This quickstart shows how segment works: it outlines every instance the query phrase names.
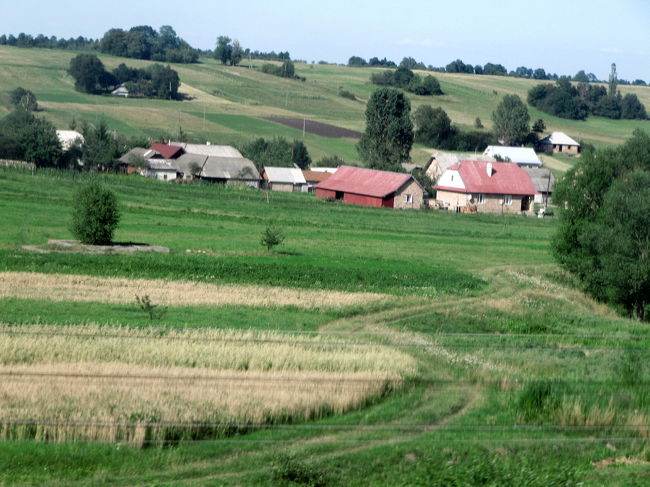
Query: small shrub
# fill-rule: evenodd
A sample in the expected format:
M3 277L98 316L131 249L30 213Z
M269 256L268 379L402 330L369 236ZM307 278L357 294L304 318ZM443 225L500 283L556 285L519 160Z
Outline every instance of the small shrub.
M119 221L120 215L116 198L113 192L103 187L98 182L91 182L80 189L73 197L73 207L72 232L83 244L106 245L112 243L113 233Z
M342 88L340 88L339 91L339 96L348 99L355 101L356 101L356 97L353 93Z
M145 295L141 297L136 295L136 301L142 311L146 313L150 321L159 320L164 316L168 309L152 303L149 296Z
M268 225L262 233L260 243L267 248L268 251L270 251L276 246L281 244L285 240L285 236L282 231L282 230L278 228L271 225Z
M328 483L326 476L319 468L312 467L297 459L292 455L279 455L273 466L272 476L274 481L281 485L286 485L287 482L293 484L314 487L325 487Z
M560 384L550 381L535 381L527 384L521 392L517 404L517 408L526 420L542 420L549 417L550 414L560 406L562 396L564 392Z

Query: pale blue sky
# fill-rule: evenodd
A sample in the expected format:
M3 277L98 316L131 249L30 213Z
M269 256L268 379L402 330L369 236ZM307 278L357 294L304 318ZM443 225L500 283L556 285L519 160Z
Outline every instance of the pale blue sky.
M67 37L80 35L96 38L112 27L128 28L145 23L156 28L166 24L172 25L180 36L196 47L213 48L217 35L225 35L238 39L244 47L266 51L289 51L294 59L345 63L351 55L387 57L397 62L408 55L428 65L441 66L457 58L471 64L500 63L512 70L521 65L532 68L542 67L549 72L572 75L582 68L605 80L612 62L617 64L619 77L631 80L640 78L650 82L650 0L555 0L528 2L520 0L484 1L454 0L413 0L401 3L376 0L329 0L317 2L290 0L208 2L193 0L178 2L140 0L100 2L77 0L0 0L0 33L38 33Z

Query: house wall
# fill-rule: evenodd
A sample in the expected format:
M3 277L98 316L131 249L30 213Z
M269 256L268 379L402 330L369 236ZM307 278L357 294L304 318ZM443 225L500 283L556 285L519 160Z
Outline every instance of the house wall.
M554 144L556 145L550 144L543 144L544 149L551 149L555 153L562 153L574 155L579 153L579 146L566 145Z
M392 198L390 198L383 200L380 198L349 193L344 193L343 197L343 201L346 203L353 204L361 206L374 207L392 207Z
M452 188L465 189L465 185L460 175L459 171L455 170L449 170L449 169L442 174L437 183L438 185L447 187Z
M522 201L527 196L512 195L512 202L510 205L502 204L505 195L498 195L484 194L484 203L478 204L478 195L472 195L472 201L468 201L468 195L464 193L458 193L447 191L438 191L436 199L445 207L453 211L457 207L465 207L470 205L476 205L477 212L512 213L520 213ZM525 210L528 211L530 207Z
M335 199L336 195L336 192L334 191L318 188L316 188L316 196L320 199Z
M239 186L245 186L253 188L258 189L260 188L260 184L258 180L250 180L234 179L230 179L226 181L226 184L230 185Z
M419 209L423 206L424 200L424 193L421 187L414 181L410 180L408 184L395 193L393 207L400 209ZM410 195L412 195L412 202L408 203L406 201L406 195Z
M436 199L442 206L451 210L455 210L456 207L463 207L467 206L467 194L441 190L437 190Z
M144 176L163 181L175 181L177 175L175 171L163 171L147 170L143 172Z
M287 192L293 192L294 190L294 185L290 183L269 183L268 186L272 191Z

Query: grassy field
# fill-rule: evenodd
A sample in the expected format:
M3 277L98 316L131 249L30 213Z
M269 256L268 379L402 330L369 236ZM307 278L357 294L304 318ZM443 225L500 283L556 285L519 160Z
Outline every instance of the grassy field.
M95 122L103 118L110 127L126 135L171 138L179 133L179 127L198 141L238 145L256 137L280 136L303 139L315 161L327 155L337 155L347 161L359 162L354 139L333 139L307 134L303 137L302 132L262 119L271 116L306 118L363 132L365 124L365 103L376 87L368 81L374 68L351 68L342 66L296 63L296 73L307 78L305 82L283 79L247 67L226 67L207 57L193 65L174 65L183 83L180 91L191 98L186 101L151 100L88 95L74 91L72 78L65 73L70 60L76 53L68 51L15 48L0 46L0 117L9 111L9 92L18 86L33 90L43 110L41 114L52 121L58 128L67 128L72 120ZM424 103L442 107L457 125L472 127L477 116L489 130L491 126L491 115L503 95L513 93L525 99L527 92L537 81L502 77L436 73L445 95L437 97L410 96L413 110ZM637 128L650 129L650 121L616 121L593 117L584 122L565 120L545 114L529 106L531 119L544 118L548 131L559 130L598 146L620 143ZM106 68L113 69L124 61L130 66L145 67L149 62L101 55ZM622 93L636 93L650 111L650 87L621 86ZM432 150L416 145L411 156L415 162L425 162ZM350 91L357 97L356 101L338 96L340 88ZM263 62L254 60L253 67L259 68Z
M44 246L48 239L70 239L71 194L89 175L46 171L28 172L0 168L0 469L1 485L261 485L364 486L369 485L642 486L650 473L649 327L618 316L615 311L584 296L554 263L548 245L556 226L555 220L506 215L460 215L434 211L408 212L324 203L304 194L266 194L254 190L206 185L170 185L133 176L96 176L116 193L124 215L116 240L168 246L170 254L39 254L22 249L23 245ZM274 252L265 252L258 239L270 220L283 229L288 239ZM166 311L158 319L147 316L134 299L145 294ZM315 66L314 73L335 68Z

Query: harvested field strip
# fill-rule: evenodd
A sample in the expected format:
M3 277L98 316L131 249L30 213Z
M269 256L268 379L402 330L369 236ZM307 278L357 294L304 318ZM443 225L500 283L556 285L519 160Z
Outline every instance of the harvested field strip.
M305 132L323 137L338 138L361 138L361 133L356 131L333 125L300 118L271 117L267 117L264 119L277 123L296 129L301 130L304 128Z
M223 370L268 371L372 372L383 373L392 372L401 376L414 376L417 369L416 361L410 355L382 345L370 345L364 341L324 335L311 336L248 331L192 329L165 329L155 328L135 329L122 327L78 326L69 327L30 325L12 326L0 325L0 356L3 365L73 363L108 363L121 362L127 364L169 367L174 366ZM365 346L351 347L355 343Z
M339 308L381 301L388 298L384 295L375 293L356 293L291 289L276 287L236 285L219 285L193 282L118 278L112 277L97 277L81 275L49 274L22 272L0 272L0 298L43 299L53 301L95 302L108 303L133 303L136 295L141 296L148 295L154 304L183 306L200 305L220 306L225 305L237 305L263 307L292 306L305 309L328 308Z
M4 377L0 384L0 438L17 440L126 442L139 447L146 443L225 436L243 432L266 423L310 420L360 407L398 385L399 378L393 373L253 372L216 371L202 368L158 367L137 366L117 363L61 363L51 364L1 366L0 373L15 373ZM161 374L177 380L159 380ZM122 374L118 381L114 374Z

